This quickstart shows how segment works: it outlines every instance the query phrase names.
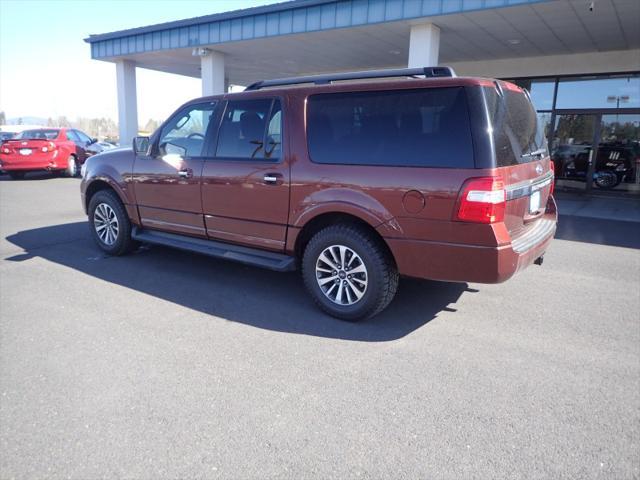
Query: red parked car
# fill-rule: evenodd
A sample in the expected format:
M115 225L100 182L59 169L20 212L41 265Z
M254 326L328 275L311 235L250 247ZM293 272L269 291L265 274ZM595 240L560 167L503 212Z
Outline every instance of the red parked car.
M18 134L13 138L4 141L0 149L0 169L7 172L14 179L22 179L27 172L38 171L48 171L65 173L72 178L79 173L79 168L88 157L103 150L97 145L97 140L76 129L66 128L43 128L26 130Z

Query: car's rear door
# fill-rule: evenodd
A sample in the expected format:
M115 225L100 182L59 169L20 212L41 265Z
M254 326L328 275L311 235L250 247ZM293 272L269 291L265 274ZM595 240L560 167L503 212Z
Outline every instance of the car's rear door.
M213 149L213 156L204 163L202 181L202 198L207 234L210 238L278 251L284 250L289 206L289 188L290 180L288 150L283 139L283 118L282 102L279 98L265 97L251 100L228 100L221 108L217 141Z
M200 187L202 169L212 128L216 102L209 101L195 104L191 104L181 109L164 124L148 155L137 155L133 169L132 182L141 222L143 227L202 237L206 237L202 207Z

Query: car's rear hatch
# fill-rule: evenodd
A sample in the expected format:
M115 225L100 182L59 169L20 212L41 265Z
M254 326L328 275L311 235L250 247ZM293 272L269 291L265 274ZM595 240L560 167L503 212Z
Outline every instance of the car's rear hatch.
M540 228L537 224L542 218L553 187L553 169L549 156L544 130L538 121L537 115L527 92L516 85L506 82L497 81L491 86L484 86L485 97L492 128L495 153L495 173L503 180L506 193L506 201L504 222L512 240Z

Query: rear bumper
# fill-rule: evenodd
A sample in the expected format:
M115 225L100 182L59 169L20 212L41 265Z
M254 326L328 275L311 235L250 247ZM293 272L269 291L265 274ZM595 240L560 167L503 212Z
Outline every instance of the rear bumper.
M493 247L432 242L415 240L387 239L388 244L395 258L400 274L412 277L435 280L459 282L498 283L504 282L521 270L532 264L545 253L555 234L557 221L557 213L555 201L550 198L545 215L537 222L536 226L522 236L504 245Z
M59 156L53 157L53 155L38 155L37 158L27 157L14 157L0 156L0 169L7 171L24 171L51 170L62 169L66 168L66 162L62 161Z

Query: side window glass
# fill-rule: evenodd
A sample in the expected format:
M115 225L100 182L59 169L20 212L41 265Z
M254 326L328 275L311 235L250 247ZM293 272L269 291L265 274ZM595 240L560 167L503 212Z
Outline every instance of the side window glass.
M280 101L276 100L271 111L270 119L268 125L266 137L265 158L272 159L279 159L281 155L282 133L282 111L280 105Z
M75 131L71 130L66 130L66 136L67 140L71 141L75 143L80 143L80 140Z
M337 93L310 95L307 104L307 139L310 158L313 162L333 164L384 165L449 168L474 168L473 144L464 88L458 87L428 88L416 90L398 90Z
M160 155L171 154L177 154L184 157L198 157L203 155L205 146L205 138L215 107L215 103L207 103L205 104L199 104L186 107L173 116L162 129L158 143L158 147Z
M260 99L258 100L229 101L221 122L216 156L222 158L255 159L276 158L279 154L280 130L279 121L271 114L273 101L269 99ZM273 134L272 138L265 135L267 126Z
M85 134L83 132L79 131L75 130L77 131L74 131L79 138L82 144L89 144L91 141L90 137L89 137Z

